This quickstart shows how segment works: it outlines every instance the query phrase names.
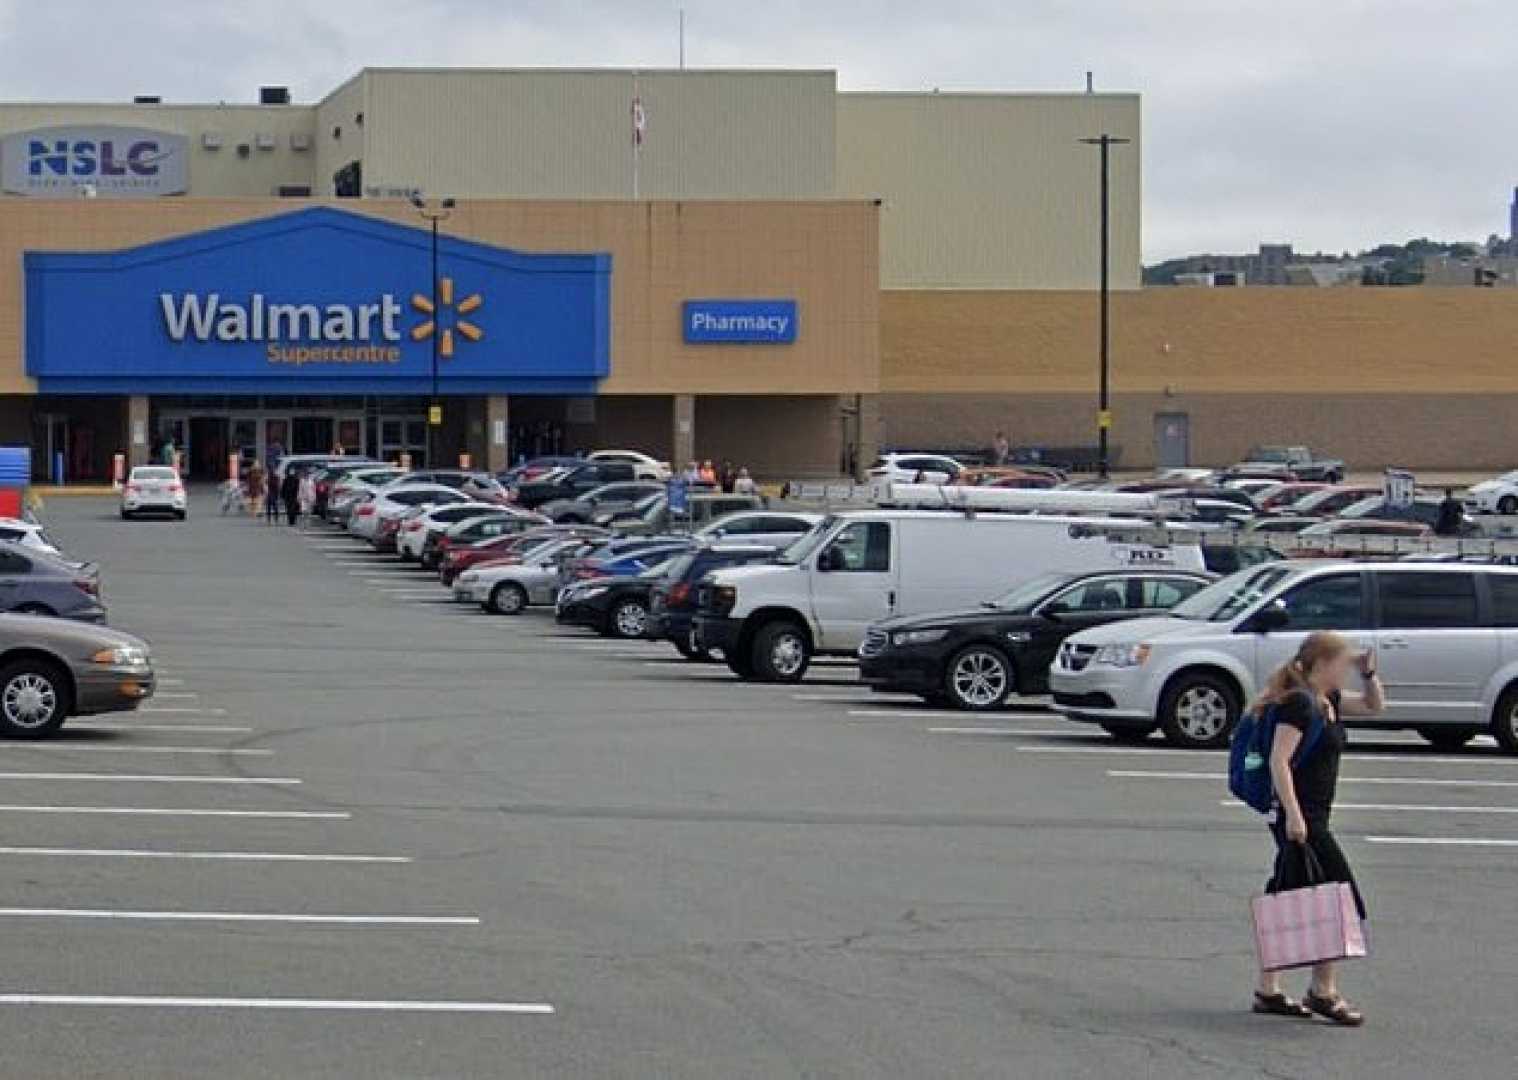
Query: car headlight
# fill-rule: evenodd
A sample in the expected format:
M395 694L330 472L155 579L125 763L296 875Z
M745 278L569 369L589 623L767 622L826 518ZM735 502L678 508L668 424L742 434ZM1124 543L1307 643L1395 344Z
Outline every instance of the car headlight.
M931 643L941 640L948 632L948 628L940 627L905 631L900 631L892 633L892 644L898 647Z
M135 646L118 646L97 651L91 658L94 663L105 665L123 667L146 667L148 663L148 654L145 649Z
M596 586L582 590L571 590L569 594L570 599L583 600L594 598L608 592L608 587L604 586Z
M1143 665L1150 655L1150 646L1146 644L1110 644L1099 647L1092 659L1092 663L1116 667L1135 667Z

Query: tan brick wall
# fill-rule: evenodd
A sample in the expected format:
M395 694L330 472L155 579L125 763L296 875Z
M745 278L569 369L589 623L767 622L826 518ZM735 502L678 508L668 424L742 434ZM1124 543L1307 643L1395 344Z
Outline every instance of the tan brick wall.
M606 393L869 393L877 389L879 368L878 209L868 202L608 202L495 200L464 202L446 224L448 233L524 251L606 251L612 254L612 373L601 386ZM22 373L21 254L27 250L110 250L313 205L313 200L163 200L147 202L0 200L0 393L26 393L34 388ZM680 305L685 299L793 297L799 302L799 340L786 346L686 345L682 339ZM414 225L417 215L406 203L390 200L336 200L328 205Z

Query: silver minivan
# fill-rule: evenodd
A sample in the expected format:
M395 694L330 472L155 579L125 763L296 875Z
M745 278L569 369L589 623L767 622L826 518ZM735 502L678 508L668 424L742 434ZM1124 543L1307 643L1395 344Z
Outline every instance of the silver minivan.
M1199 592L1162 617L1118 623L1073 635L1063 646L1049 675L1055 708L1070 719L1097 723L1119 738L1147 736L1156 726L1176 745L1202 748L1226 746L1239 714L1274 668L1288 660L1309 631L1338 630L1362 648L1375 648L1388 702L1382 715L1345 721L1359 726L1415 729L1438 748L1456 748L1488 730L1508 753L1518 753L1518 568L1472 564L1309 562L1282 561L1246 569Z

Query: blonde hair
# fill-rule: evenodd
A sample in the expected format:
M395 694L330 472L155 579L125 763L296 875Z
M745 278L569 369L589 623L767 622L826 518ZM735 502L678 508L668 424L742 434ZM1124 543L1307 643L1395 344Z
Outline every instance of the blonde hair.
M1302 642L1293 658L1273 672L1253 704L1255 710L1280 703L1295 693L1315 694L1308 681L1313 670L1323 663L1330 662L1351 651L1350 642L1340 634L1330 631L1317 631L1308 635Z

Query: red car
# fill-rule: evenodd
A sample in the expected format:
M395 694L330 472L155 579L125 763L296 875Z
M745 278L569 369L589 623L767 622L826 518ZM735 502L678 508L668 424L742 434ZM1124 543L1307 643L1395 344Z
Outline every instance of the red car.
M606 536L605 531L591 527L565 527L549 526L521 533L509 534L461 546L449 546L439 566L441 582L449 587L463 570L488 562L520 560L522 553L547 540L574 535L597 538Z

